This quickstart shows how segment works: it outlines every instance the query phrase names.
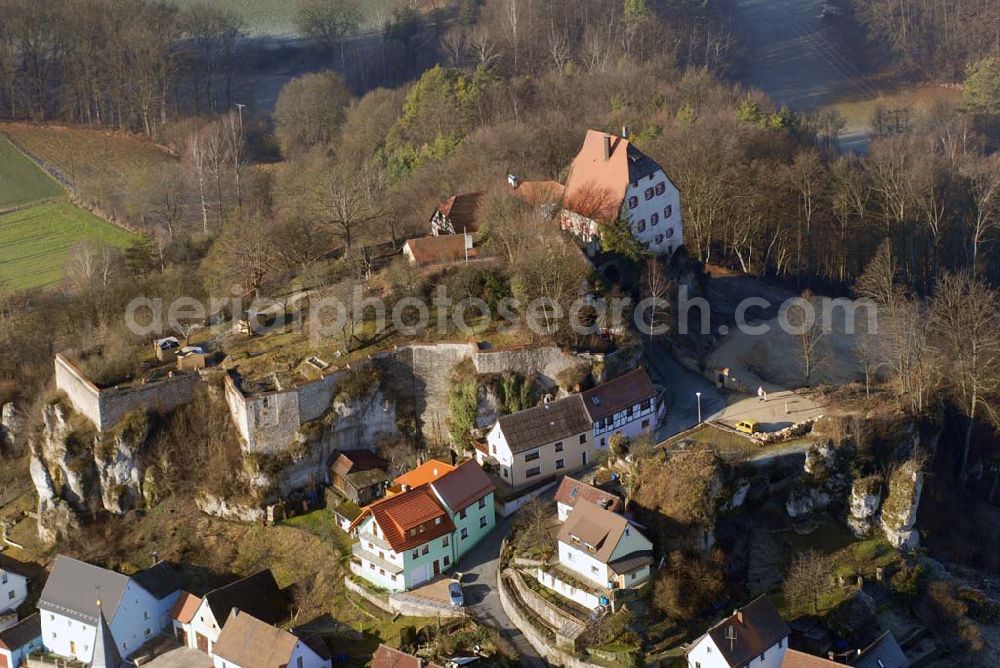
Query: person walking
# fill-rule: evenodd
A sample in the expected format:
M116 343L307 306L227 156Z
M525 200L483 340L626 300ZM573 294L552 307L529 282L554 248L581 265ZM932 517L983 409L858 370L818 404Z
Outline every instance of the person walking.
M758 389L757 393L759 401L763 402L765 399L766 395L764 390L762 386L759 386Z

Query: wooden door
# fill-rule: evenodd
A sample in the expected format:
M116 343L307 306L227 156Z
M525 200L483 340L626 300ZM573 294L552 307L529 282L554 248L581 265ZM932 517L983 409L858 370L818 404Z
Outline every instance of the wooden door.
M440 569L440 565L439 560L435 560L433 563L433 572L434 576L436 576L440 575L441 570Z
M183 647L188 647L188 639L187 632L182 628L178 627L177 632L177 636L179 640Z
M76 654L76 644L74 641L70 641L70 654L73 656L77 655Z
M197 649L207 654L208 652L208 641L207 637L199 633L196 633L196 641Z

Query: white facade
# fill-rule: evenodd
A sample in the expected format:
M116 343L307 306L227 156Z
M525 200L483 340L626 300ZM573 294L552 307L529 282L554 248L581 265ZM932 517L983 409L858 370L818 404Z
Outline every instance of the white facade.
M575 602L589 609L593 610L603 604L599 596L591 591L579 588L558 578L554 574L538 569L536 572L536 579L544 586L555 591L566 598Z
M133 581L129 581L126 586L108 624L122 657L128 657L169 625L169 612L179 593L175 592L160 601ZM67 616L56 611L41 608L42 643L51 653L74 658L84 663L91 661L96 633L96 622L92 624Z
M658 169L647 177L629 184L622 207L623 218L629 221L634 237L652 253L658 255L671 255L683 242L683 229L681 220L680 193L662 170Z
M672 255L683 243L683 230L679 191L662 170L658 169L650 175L629 183L620 210L622 220L627 221L634 238L654 255ZM600 228L597 222L579 213L564 209L561 213L562 227L578 236L595 251Z
M633 439L644 433L648 433L655 429L662 418L666 406L655 397L632 406L609 417L596 421L593 427L593 438L596 448L607 449L612 436L619 433L628 438Z
M570 435L558 441L551 442L526 451L514 453L498 421L487 434L488 455L498 463L503 480L514 487L533 484L554 476L563 475L576 471L589 465L593 461L592 444L589 431ZM476 454L477 462L483 465L486 461L488 456L477 449Z
M178 630L183 630L186 641L186 646L211 654L214 644L218 639L226 620L216 620L209 603L203 599L194 615L189 623L182 624L174 619L173 624L176 636Z
M588 552L585 548L570 544L560 540L558 546L560 564L599 587L612 588L623 585L629 587L638 586L647 580L650 574L649 566L633 572L625 583L620 582L617 575L607 564L636 552L652 551L652 543L634 527L629 526L625 530L606 564Z
M296 644L289 658L289 660L285 668L330 668L331 664L331 660L322 658L306 644L299 640ZM216 655L212 655L214 668L245 668L236 664L228 662Z
M780 668L787 648L787 639L782 639L755 657L751 661L740 666L731 666L710 635L706 633L687 653L688 668L749 668Z
M26 600L28 592L28 578L22 575L0 568L0 613L16 610Z

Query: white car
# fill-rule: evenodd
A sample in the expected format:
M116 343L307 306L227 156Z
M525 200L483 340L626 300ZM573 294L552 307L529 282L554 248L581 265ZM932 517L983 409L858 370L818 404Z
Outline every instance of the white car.
M464 598L461 585L458 581L452 581L448 586L448 590L451 604L455 607L464 607Z

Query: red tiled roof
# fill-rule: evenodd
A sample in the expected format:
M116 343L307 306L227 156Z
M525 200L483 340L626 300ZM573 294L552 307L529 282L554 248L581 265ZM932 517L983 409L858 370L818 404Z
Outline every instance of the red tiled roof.
M782 661L781 668L844 668L845 664L840 663L791 649L787 649Z
M460 234L464 232L473 232L477 230L477 213L482 193L467 193L453 196L438 205L436 211L446 217L451 223L456 234Z
M431 483L432 488L451 510L456 513L495 490L496 486L475 460L469 460L442 476L437 480Z
M522 181L512 191L514 195L523 201L533 206L540 206L546 204L557 204L562 200L565 190L565 186L557 181Z
M408 240L405 244L415 264L422 267L437 264L460 261L466 259L466 234L460 233L455 235L450 234L438 236L428 236ZM468 249L468 255L470 259L478 256L478 249L474 248Z
M361 513L350 526L351 531L358 526L370 515L374 518L393 550L399 553L456 530L454 524L429 486L424 485L378 501L364 508Z
M423 668L426 664L426 668L441 668L437 664L431 663L424 664L422 660L417 657L389 647L381 643L373 656L371 668Z
M425 463L410 471L395 478L394 483L398 485L414 488L433 481L455 469L452 465L436 459L430 459Z
M582 393L586 409L591 418L595 422L647 400L655 399L657 392L649 377L643 368L637 368Z
M613 512L618 512L621 508L621 501L618 496L567 476L563 478L556 492L555 497L556 502L569 506L573 508L578 500L584 499L594 504Z
M170 616L174 619L183 624L189 623L200 606L202 602L201 598L190 593L186 592L182 592L171 609Z

